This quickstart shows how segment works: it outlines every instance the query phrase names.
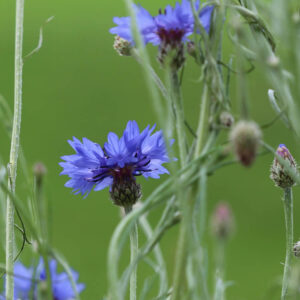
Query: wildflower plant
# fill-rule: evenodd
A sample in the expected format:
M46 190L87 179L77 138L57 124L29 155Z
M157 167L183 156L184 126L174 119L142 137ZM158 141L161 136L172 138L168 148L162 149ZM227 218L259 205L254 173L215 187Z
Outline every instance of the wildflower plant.
M295 58L295 63L300 68L299 45L299 6L292 1L283 2L272 0L273 7L279 4L284 18L279 18L269 28L260 15L260 6L256 6L256 1L238 1L232 0L214 1L182 0L159 10L156 15L151 15L146 8L135 4L130 0L125 0L129 16L112 18L115 25L109 30L115 39L113 47L119 55L131 57L141 65L159 125L140 129L136 121L129 121L120 137L114 132L108 133L107 141L100 145L85 137L68 140L74 152L61 157L62 174L70 177L64 185L79 197L86 198L92 192L106 193L115 205L120 206L125 213L112 235L108 250L108 283L106 300L127 300L128 289L130 300L142 299L195 300L225 299L226 289L229 285L225 276L225 243L233 230L233 219L230 207L224 204L218 207L212 219L213 232L216 238L216 268L210 268L206 241L207 219L208 182L213 174L225 166L238 163L248 167L252 166L258 157L267 152L275 155L271 170L271 178L277 187L283 189L286 226L286 257L283 274L281 300L288 299L291 276L292 254L299 257L299 245L293 241L293 205L292 188L300 182L299 174L295 160L285 145L281 143L276 151L264 141L262 131L280 120L298 140L300 130L299 111L294 99L300 99L299 80L290 80L284 61L280 56L273 33L282 40L291 42L295 47L287 52ZM18 169L27 172L25 156L20 155L21 167L17 168L20 138L22 97L22 56L24 0L16 0L15 105L13 115L6 106L3 121L13 125L6 130L11 137L10 159L7 170L1 168L0 177L1 192L6 196L5 207L5 249L6 263L1 269L5 283L0 299L17 300L78 300L85 287L63 257L52 245L50 231L49 212L51 205L45 196L44 183L46 168L40 163L35 165L33 174L26 176L28 189L26 198L15 193L16 177ZM260 66L269 84L266 96L276 114L275 119L264 125L259 125L251 113L247 88L248 73L253 70L253 66ZM177 242L175 247L173 273L171 278L159 243L170 229L179 225ZM200 75L196 83L200 91L195 95L198 105L185 98L182 88L185 79L184 70L191 63L195 65ZM143 260L153 268L158 289L150 289L149 279L139 275L138 267ZM142 195L142 183L140 177L157 179L158 185L150 194ZM31 267L27 268L19 261L26 245L30 248L35 259ZM120 262L128 236L130 240L130 262L124 270L120 266ZM226 32L235 52L227 61L224 54L223 41ZM231 88L233 75L237 84L237 102L240 108L236 113L233 108ZM197 126L191 125L184 109L189 105L197 116ZM158 65L154 65L148 51L148 43L157 48ZM148 217L157 207L161 213L159 221L154 225L148 221ZM216 279L212 289L208 279L212 272ZM21 240L21 248L16 250L16 238ZM283 29L291 28L292 35L286 35ZM143 233L145 237L139 246L139 234ZM251 65L250 69L245 69L245 63ZM15 215L20 226L15 223Z

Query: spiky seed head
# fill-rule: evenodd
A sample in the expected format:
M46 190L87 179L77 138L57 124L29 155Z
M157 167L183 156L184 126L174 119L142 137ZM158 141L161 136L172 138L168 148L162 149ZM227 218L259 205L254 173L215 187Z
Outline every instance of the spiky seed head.
M230 138L232 146L236 156L239 160L241 164L248 167L253 163L256 157L259 145L261 140L262 134L260 129L256 123L252 121L243 121L238 122L232 129L230 134Z
M118 181L114 181L110 191L110 195L113 202L116 205L124 207L128 206L132 206L140 199L142 195L141 190L141 185L137 183L135 179L133 178L129 178L126 180Z
M277 158L275 157L272 164L270 172L271 172L270 178L274 181L275 185L284 189L285 188L292 187L295 183L294 179L291 177L285 169L283 165L279 162ZM291 154L288 149L284 144L280 144L276 151L277 154L281 157L288 162L289 166L295 170L298 173L297 165L295 160Z
M119 36L115 36L115 40L113 46L113 47L120 56L131 56L132 46L130 42L124 39Z
M227 112L228 111L223 111L220 115L219 120L221 125L222 125L228 128L232 127L232 126L234 122L234 118L231 113Z
M216 207L211 218L211 228L213 236L220 240L226 240L231 236L234 231L234 220L232 212L230 206L226 203L219 203Z

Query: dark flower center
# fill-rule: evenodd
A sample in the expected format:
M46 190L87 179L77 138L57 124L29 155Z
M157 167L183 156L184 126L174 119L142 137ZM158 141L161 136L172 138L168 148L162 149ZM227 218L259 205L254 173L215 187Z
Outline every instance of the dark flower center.
M133 167L129 165L128 165L121 168L114 168L110 170L110 172L114 179L114 182L122 182L126 180L127 180L133 176Z
M163 43L172 46L170 47L175 47L182 42L183 37L185 33L183 29L177 29L179 28L167 30L166 29L161 27L161 28L158 29L157 33L160 39Z

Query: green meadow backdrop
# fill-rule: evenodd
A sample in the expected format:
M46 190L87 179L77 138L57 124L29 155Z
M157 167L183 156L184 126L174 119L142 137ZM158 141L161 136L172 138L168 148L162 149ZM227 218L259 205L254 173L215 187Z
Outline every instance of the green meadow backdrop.
M36 161L43 161L47 167L46 194L51 203L51 225L53 246L63 253L72 267L80 272L80 281L86 283L86 289L82 294L82 300L101 299L107 290L107 251L111 236L120 219L120 211L110 201L108 191L92 192L87 199L72 194L70 189L64 187L67 177L59 175L61 169L58 164L62 155L71 154L72 150L66 141L74 136L78 138L86 137L103 145L109 130L121 134L128 120L135 119L141 127L156 123L153 106L143 78L142 70L133 59L117 56L112 47L114 37L107 31L113 26L112 17L127 15L123 0L42 0L26 0L25 6L24 54L28 53L37 45L40 26L51 16L56 16L44 29L44 40L42 50L25 61L24 70L23 107L21 141L30 170ZM269 169L273 158L268 155L259 158L250 169L237 165L224 168L209 178L208 207L210 214L218 201L229 201L235 215L236 232L227 249L226 278L232 282L227 293L229 300L271 299L274 286L282 274L285 251L285 240L283 210L280 192L269 178ZM0 0L0 91L13 109L14 25L15 1ZM275 115L268 102L267 91L270 87L257 68L249 76L249 93L251 117L261 125L270 121ZM191 125L195 128L201 90L198 81L200 72L191 59L187 60L183 89L186 109ZM264 131L264 139L276 148L279 143L285 143L296 158L300 159L299 146L287 130L279 122ZM177 228L173 228L162 240L163 250L171 275L175 251ZM10 142L1 126L0 133L0 149L1 159L5 165L8 160ZM139 0L141 4L153 13L174 0ZM300 236L300 192L295 188L295 240ZM158 182L140 179L143 185L143 195L149 195ZM233 77L231 88L232 101L235 111L240 111ZM208 253L210 257L210 270L213 266L213 241L207 231ZM21 197L25 186L25 178L20 174L17 179L18 192ZM33 253L27 245L21 257L25 263L29 263ZM155 50L149 46L155 68L161 73L155 59ZM151 221L157 220L160 210L151 215ZM230 44L226 42L226 59L230 54ZM148 272L146 267L141 267L140 274ZM5 255L0 253L2 263ZM123 264L128 260L125 254ZM166 180L166 174L160 180Z

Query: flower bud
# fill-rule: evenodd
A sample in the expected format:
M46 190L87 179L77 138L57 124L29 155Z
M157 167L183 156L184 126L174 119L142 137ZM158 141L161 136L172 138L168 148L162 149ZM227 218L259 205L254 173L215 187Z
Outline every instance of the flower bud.
M110 195L113 202L116 205L124 207L128 206L132 206L140 199L142 194L141 191L141 185L136 183L136 181L133 177L125 180L114 180L110 191Z
M46 175L47 171L46 167L45 166L42 162L38 162L34 164L33 168L33 172L36 179L37 184L39 187L42 183L43 177Z
M124 39L119 36L115 36L115 40L113 46L113 47L120 56L131 56L131 54L132 46L130 42Z
M226 203L219 203L216 207L211 219L211 225L212 233L217 239L224 240L228 239L232 234L234 230L234 222L232 212L228 204Z
M294 245L293 250L295 257L300 258L300 241L299 241Z
M225 127L229 128L233 125L234 121L234 117L228 112L227 111L223 111L220 115L219 120L221 125L225 126Z
M290 177L290 175L285 171L283 164L282 166L276 157L275 157L272 164L271 169L271 173L270 178L274 181L276 186L283 188L292 187L295 183L294 179ZM297 173L297 166L296 162L293 157L290 153L288 149L284 144L280 144L276 151L276 153L289 163L290 167L294 169Z
M262 134L260 129L256 123L251 121L239 121L232 129L230 135L230 139L235 153L240 162L245 166L250 166L253 162L256 156L257 152L260 142Z

